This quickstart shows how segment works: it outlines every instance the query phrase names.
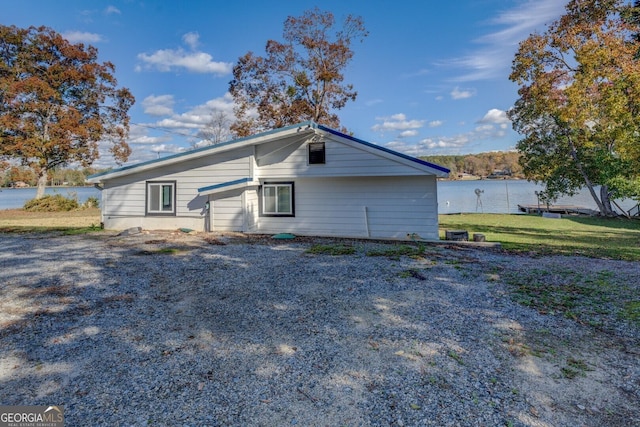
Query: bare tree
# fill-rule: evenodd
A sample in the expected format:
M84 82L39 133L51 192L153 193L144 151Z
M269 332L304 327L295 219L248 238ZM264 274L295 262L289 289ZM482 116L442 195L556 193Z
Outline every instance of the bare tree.
M344 71L353 57L352 42L364 39L368 33L360 16L348 15L341 24L336 24L334 14L316 9L306 11L301 17L289 16L284 24L283 42L268 40L266 44L266 57L261 57L249 52L239 59L233 70L234 79L230 83L230 93L234 99L236 119L232 125L232 131L239 136L247 136L260 131L273 129L309 120L338 129L341 125L336 111L344 107L348 101L355 101L357 94L352 85L344 83Z
M201 146L212 145L218 144L230 140L232 135L230 130L231 120L225 111L216 111L212 114L211 118L204 127L197 133L198 142L193 144L194 148Z

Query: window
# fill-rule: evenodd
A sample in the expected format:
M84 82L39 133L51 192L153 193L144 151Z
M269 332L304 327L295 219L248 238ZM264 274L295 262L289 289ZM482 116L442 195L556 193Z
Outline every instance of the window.
M287 183L265 183L262 188L262 214L266 216L294 216L294 185L292 181Z
M308 158L309 164L325 164L325 142L313 142L308 144Z
M171 181L167 182L147 182L147 214L152 215L175 215L175 193L176 185L175 181Z

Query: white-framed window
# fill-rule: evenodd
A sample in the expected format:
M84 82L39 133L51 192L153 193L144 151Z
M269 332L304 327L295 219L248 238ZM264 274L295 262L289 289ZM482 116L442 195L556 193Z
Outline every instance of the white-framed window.
M176 189L176 181L166 181L162 182L158 181L150 181L146 183L146 213L149 215L175 215L176 211L175 201Z
M264 183L262 187L262 215L267 216L294 216L294 182L280 182L278 183Z

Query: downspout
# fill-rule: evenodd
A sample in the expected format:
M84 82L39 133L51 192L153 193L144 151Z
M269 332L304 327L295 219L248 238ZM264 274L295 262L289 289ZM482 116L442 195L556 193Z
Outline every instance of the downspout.
M365 227L366 237L371 237L370 233L369 224L368 210L367 206L363 206L364 217L364 221Z

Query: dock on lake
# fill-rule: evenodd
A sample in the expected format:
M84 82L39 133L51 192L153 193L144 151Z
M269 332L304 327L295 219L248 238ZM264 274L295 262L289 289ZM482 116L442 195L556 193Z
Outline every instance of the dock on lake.
M571 214L590 215L597 215L600 213L597 211L592 209L579 206L571 205L524 205L518 204L518 210L529 214L532 213L538 213L545 212L569 215Z

